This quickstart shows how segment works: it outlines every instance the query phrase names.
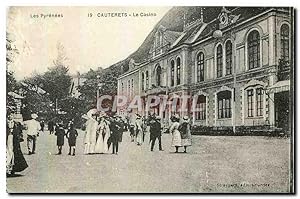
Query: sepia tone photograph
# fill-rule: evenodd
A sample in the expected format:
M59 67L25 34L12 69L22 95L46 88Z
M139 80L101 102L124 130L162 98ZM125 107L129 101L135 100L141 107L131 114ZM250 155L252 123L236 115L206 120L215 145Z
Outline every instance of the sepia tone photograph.
M8 194L19 193L208 193L263 193L272 194L281 193L290 194L295 193L294 143L295 47L295 9L290 7L198 6L141 7L118 6L68 7L9 6L6 11L6 187Z

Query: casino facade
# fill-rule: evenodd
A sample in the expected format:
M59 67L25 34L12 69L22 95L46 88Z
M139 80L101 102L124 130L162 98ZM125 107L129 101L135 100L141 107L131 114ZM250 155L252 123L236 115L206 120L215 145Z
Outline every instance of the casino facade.
M205 10L201 9L200 18L185 22L181 31L170 30L162 25L156 26L151 48L143 61L138 63L131 59L129 63L129 70L118 77L118 95L127 96L130 100L135 96L141 96L143 105L151 95L160 96L167 95L173 98L178 98L176 106L180 107L181 96L188 95L193 97L197 111L165 108L161 108L161 104L148 110L145 107L141 110L130 110L126 105L118 108L118 113L125 115L131 112L146 116L154 112L161 117L163 122L168 123L171 114L178 114L181 118L186 115L191 118L193 125L213 127L265 126L289 129L293 104L293 59L293 32L294 28L292 8L257 8L235 7L227 8L223 7L214 19L210 21L204 21Z

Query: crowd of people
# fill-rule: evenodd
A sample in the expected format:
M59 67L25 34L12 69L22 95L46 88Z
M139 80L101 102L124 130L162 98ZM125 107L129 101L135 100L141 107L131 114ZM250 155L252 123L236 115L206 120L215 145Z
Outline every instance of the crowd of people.
M145 143L146 132L150 134L149 142L151 151L154 151L155 143L158 143L158 147L159 151L163 151L162 144L162 134L164 130L173 136L171 146L175 148L177 154L182 146L185 154L187 151L187 147L192 145L190 123L188 116L183 116L181 123L179 115L174 115L170 118L171 124L168 128L164 128L160 117L154 114L150 114L147 118L137 114L132 114L132 117L125 118L118 115L109 116L102 112L98 112L95 108L82 116L85 120L84 131L84 149L83 154L87 155L96 154L102 154L109 153L118 155L119 150L119 146L122 141L123 133L129 131L131 139L138 147ZM23 130L27 135L27 140L28 156L36 153L36 141L40 132L44 132L44 120L37 121L38 115L33 113L30 119L23 122L16 122L13 118L13 113L8 111L7 115L6 154L6 170L8 175L12 175L16 172L20 172L27 168L28 166L21 150L20 143L24 141L23 136ZM57 155L61 155L63 147L65 143L65 138L67 138L69 147L69 155L75 156L76 144L76 140L78 136L78 132L75 127L74 121L69 121L66 126L62 120L57 121L49 121L47 127L50 135L56 135Z

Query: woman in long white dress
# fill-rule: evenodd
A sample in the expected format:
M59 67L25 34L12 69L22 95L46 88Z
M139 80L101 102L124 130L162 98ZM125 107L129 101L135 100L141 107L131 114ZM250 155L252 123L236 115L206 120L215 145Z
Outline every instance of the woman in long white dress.
M97 120L96 122L96 117L94 114L91 116L88 115L88 118L86 124L86 132L84 142L85 146L84 150L84 154L91 154L95 153L96 135L98 124Z
M110 131L109 126L107 122L104 118L105 117L100 117L100 119L98 127L98 131L99 133L95 148L95 153L108 153L108 144L107 142L110 136Z
M138 146L142 145L143 140L143 136L142 123L141 116L137 114L137 116L135 124L136 140Z
M175 147L176 150L175 153L178 153L178 148L182 146L181 135L178 129L179 127L179 117L177 116L173 116L172 118L171 116L171 121L173 122L170 128L170 132L172 135L172 144L171 146Z

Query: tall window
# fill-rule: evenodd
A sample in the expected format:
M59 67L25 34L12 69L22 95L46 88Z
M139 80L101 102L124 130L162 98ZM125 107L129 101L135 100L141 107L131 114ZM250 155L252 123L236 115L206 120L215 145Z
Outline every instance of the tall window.
M204 53L200 52L197 56L197 81L199 82L204 81Z
M156 84L157 86L161 86L161 69L160 65L157 65L156 72Z
M253 89L251 89L247 91L247 96L248 112L248 117L253 117L254 115L253 110L254 112L254 103L253 98L254 94Z
M222 77L223 63L223 52L221 44L219 46L218 44L217 51L217 77Z
M179 57L178 57L176 61L177 67L177 85L180 85L180 80L181 76L180 71L181 65L181 61Z
M144 86L145 78L144 73L142 73L142 92L144 90Z
M124 91L124 83L121 83L121 92L123 95Z
M229 91L222 91L217 94L218 104L218 117L219 119L226 118L231 118L231 92Z
M263 116L263 99L262 88L258 88L256 91L256 104L257 112L257 116Z
M174 82L175 70L175 64L174 60L171 60L171 86L174 86Z
M146 86L145 90L148 89L149 89L149 74L147 70L146 73Z
M130 98L131 96L131 82L132 81L128 80L128 92L127 92L129 96Z
M228 75L232 74L232 45L231 41L227 41L226 44L226 75Z
M248 36L247 43L248 41L248 63L249 69L251 69L255 68L260 67L260 37L258 31L254 30Z
M281 26L280 37L281 35L281 59L282 57L285 61L289 61L289 26L286 24L285 24Z
M132 92L131 91L133 97L134 89L134 83L132 78L131 82L131 86Z
M206 97L203 95L199 95L201 96L198 96L196 107L198 111L196 113L196 118L194 119L199 120L205 120L206 118Z

